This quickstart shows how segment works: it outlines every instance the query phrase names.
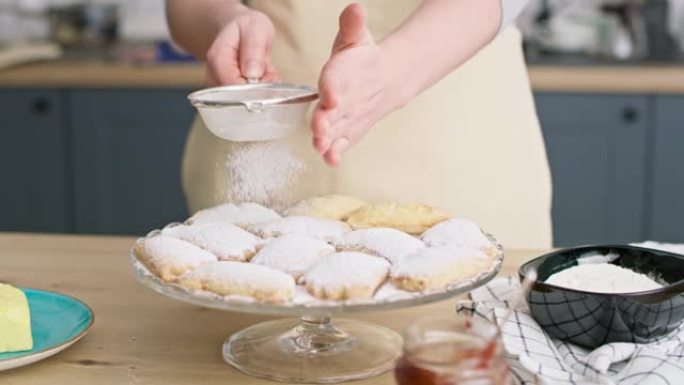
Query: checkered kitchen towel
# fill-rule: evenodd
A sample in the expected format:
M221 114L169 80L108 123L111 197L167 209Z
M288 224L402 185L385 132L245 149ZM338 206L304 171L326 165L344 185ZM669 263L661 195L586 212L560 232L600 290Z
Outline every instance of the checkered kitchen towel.
M509 363L519 384L563 385L568 384L587 385L591 384L648 385L684 384L684 325L665 338L649 344L619 343L606 344L592 351L569 343L562 342L546 334L530 315L527 305L523 302L503 327L503 343ZM498 277L488 284L471 292L471 301L462 301L457 306L458 312L471 313L494 320L499 324L505 316L510 305L520 288L517 278L509 277Z

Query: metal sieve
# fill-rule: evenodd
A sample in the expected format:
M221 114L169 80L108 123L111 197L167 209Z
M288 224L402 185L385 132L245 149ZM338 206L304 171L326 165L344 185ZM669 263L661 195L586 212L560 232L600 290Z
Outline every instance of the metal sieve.
M188 97L189 101L198 111L204 123L212 133L221 138L234 141L258 141L276 139L284 137L295 131L301 122L311 102L318 97L317 90L308 86L276 83L255 83L217 87L205 89L192 93Z

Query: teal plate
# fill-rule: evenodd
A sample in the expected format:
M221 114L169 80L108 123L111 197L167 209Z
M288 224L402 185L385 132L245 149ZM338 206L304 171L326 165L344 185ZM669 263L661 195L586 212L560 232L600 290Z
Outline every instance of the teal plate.
M0 353L0 371L11 369L31 364L56 354L69 347L85 335L93 325L94 315L91 309L84 303L72 297L53 292L27 288L22 288L28 299L30 311L33 342L33 349L29 351L6 353Z

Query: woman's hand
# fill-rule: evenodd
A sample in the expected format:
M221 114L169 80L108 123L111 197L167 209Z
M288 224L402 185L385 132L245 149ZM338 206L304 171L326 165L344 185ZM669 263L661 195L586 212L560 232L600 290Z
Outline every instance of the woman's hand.
M247 79L255 78L262 82L276 82L280 80L278 72L272 65L269 57L271 44L275 33L274 26L268 17L262 13L246 8L222 28L212 43L206 54L206 81L211 86L245 83Z
M366 26L366 11L360 4L351 4L341 13L339 31L333 46L331 56L320 74L319 85L320 100L314 112L311 125L314 146L323 156L326 162L333 166L339 164L342 153L364 136L375 123L384 116L401 105L401 98L395 93L391 92L392 66L376 43Z
M330 59L323 68L319 81L320 100L312 119L312 128L315 148L323 155L327 163L334 165L339 163L343 152L360 139L381 118L402 106L468 60L495 37L501 22L502 13L501 0L468 0L430 1L424 0L417 8L398 28L377 44L365 26L365 9L358 4L349 5L340 16L340 27Z

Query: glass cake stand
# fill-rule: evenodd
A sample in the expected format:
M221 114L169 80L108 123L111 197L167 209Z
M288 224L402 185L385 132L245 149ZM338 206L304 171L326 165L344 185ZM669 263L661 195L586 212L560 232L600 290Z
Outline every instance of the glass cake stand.
M379 375L392 369L401 352L402 340L397 333L383 326L356 320L336 319L332 321L332 315L408 307L440 301L462 294L487 283L498 274L503 260L503 250L493 237L489 236L498 249L495 261L489 269L472 278L447 287L439 291L417 293L375 301L335 301L294 304L267 304L241 298L224 297L209 293L189 291L177 285L165 283L148 271L136 258L132 250L129 257L137 278L143 284L158 293L177 300L215 309L247 313L298 316L294 318L264 322L246 328L230 335L223 344L223 356L225 361L237 369L249 375L283 382L302 383L334 383L362 379Z

